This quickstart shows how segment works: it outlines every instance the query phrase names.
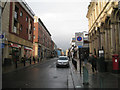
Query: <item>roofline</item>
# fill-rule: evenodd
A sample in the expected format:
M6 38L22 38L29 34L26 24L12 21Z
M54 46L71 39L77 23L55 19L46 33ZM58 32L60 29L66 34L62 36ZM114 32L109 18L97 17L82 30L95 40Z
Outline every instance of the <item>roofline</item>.
M50 36L51 36L50 32L48 30L39 17L38 20L42 25Z

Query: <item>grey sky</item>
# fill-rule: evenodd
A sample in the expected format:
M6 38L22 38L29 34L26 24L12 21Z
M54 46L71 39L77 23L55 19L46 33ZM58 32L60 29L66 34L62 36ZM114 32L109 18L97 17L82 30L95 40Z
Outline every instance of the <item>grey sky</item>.
M87 12L88 8L89 2L85 0L84 2L80 0L38 0L40 1L34 0L24 0L27 2L34 12L36 16L40 17L43 22L51 34L52 36L53 41L55 42L58 48L61 48L65 50L69 48L70 47L70 43L72 36L76 33L74 32L88 31L88 21L86 17Z

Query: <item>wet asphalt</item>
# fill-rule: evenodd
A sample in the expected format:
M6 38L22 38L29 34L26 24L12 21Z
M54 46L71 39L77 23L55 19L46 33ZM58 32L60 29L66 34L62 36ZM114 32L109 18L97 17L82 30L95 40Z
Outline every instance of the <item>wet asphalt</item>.
M36 65L21 69L21 70L16 71L7 73L2 75L2 88L68 88L68 82L69 68L56 68L56 62L57 58L52 59L48 60Z

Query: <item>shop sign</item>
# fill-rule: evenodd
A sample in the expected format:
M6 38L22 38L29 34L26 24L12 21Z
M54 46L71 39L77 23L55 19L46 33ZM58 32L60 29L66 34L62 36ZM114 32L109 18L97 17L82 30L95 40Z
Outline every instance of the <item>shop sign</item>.
M24 47L25 50L28 50L32 51L33 49L28 47Z
M10 47L21 48L21 45L16 44L12 43L11 43Z

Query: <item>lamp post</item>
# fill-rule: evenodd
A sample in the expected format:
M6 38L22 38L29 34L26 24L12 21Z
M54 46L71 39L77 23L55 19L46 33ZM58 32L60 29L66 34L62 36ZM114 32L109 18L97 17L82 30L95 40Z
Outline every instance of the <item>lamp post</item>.
M2 43L2 39L0 39L0 86L1 88L0 89L2 89L2 48L1 47ZM2 2L0 2L0 36L2 33L2 24L1 26L2 22L2 13L1 15L2 11Z

